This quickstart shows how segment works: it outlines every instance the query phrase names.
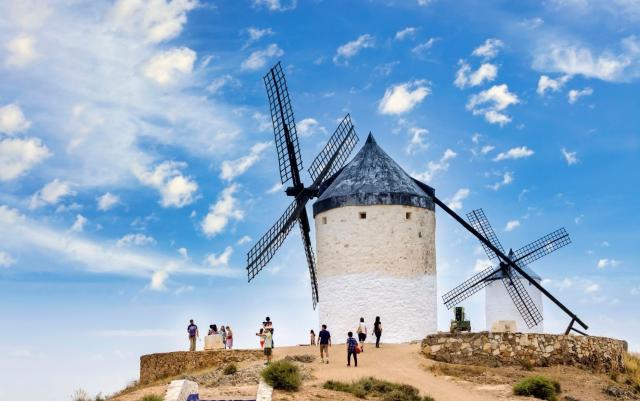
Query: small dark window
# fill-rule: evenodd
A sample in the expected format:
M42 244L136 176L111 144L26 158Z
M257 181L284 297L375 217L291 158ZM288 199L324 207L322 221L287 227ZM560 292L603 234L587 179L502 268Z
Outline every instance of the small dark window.
M421 238L422 238L422 233L420 232L418 232L418 237Z
M366 216L366 212L361 212L359 213L360 219L366 219L367 215Z
M325 224L327 224L327 217L323 217L322 219L322 223Z
M411 212L406 212L405 217L407 220L411 219Z

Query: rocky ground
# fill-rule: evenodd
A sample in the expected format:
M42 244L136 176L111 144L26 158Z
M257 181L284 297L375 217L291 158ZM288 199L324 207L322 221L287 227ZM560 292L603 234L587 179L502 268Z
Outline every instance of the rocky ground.
M379 349L365 346L365 352L360 357L358 368L346 366L346 352L344 345L332 346L330 364L323 364L314 356L318 349L306 346L276 348L274 354L275 359L287 358L295 362L303 372L304 384L299 392L291 393L276 391L273 400L284 401L296 401L320 399L342 401L359 400L352 395L322 389L322 384L328 380L350 381L369 376L374 376L392 382L409 384L418 388L422 395L432 395L436 401L460 401L527 400L527 398L512 396L512 385L524 377L535 374L542 374L560 382L563 389L560 400L573 401L604 401L640 399L629 386L616 382L606 374L595 374L575 367L557 366L527 370L527 367L504 367L492 368L441 363L426 359L420 352L420 344L403 344L399 345L386 345ZM200 399L250 399L255 396L259 374L264 364L260 361L248 361L237 364L238 371L231 375L225 375L222 367L192 373L182 376L200 383ZM146 394L163 395L169 380L147 386L135 388L125 394L115 397L113 401L138 401Z

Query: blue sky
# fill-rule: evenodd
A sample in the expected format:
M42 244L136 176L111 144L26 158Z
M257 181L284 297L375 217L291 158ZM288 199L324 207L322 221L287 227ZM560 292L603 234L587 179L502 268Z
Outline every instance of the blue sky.
M0 400L12 399L29 387L27 399L64 400L79 386L92 393L113 391L136 377L139 354L185 348L185 324L192 316L202 328L211 323L232 325L238 346L256 346L254 330L267 314L277 322L279 344L302 343L318 321L312 310L306 263L295 232L260 277L248 285L244 268L246 251L280 215L290 200L281 191L262 75L278 60L284 62L306 168L346 113L351 113L362 143L370 130L381 146L410 173L434 186L439 196L462 213L481 206L492 222L505 247L519 247L564 225L574 243L531 266L544 278L547 287L590 325L589 333L626 339L633 350L640 350L638 226L639 136L640 8L635 1L553 0L544 2L392 1L302 1L268 0L207 2L191 0L38 2L10 0L0 4L0 167L0 370ZM447 216L437 211L437 264L440 295L488 263L477 243ZM557 308L545 303L545 327L551 332L561 331L569 322ZM475 296L465 303L474 328L484 328L483 296ZM451 314L440 304L439 327L445 331ZM30 388L35 374L40 388Z

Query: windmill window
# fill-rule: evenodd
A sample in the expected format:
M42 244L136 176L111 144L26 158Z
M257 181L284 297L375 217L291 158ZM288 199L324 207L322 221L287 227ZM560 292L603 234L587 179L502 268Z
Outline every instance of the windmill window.
M366 219L367 215L366 212L360 212L359 215L360 219Z
M411 219L411 212L406 212L405 217L407 220Z
M323 217L322 219L322 223L325 224L327 224L327 217Z

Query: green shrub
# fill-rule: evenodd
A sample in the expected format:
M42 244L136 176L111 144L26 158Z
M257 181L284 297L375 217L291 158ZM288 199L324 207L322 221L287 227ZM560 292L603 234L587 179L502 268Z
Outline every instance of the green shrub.
M559 383L543 376L531 376L522 380L514 386L513 390L515 395L528 396L532 396L541 399L551 401L557 401L557 394L561 391L561 387Z
M144 396L139 400L142 401L164 401L164 397L160 395L153 394L149 394Z
M227 375L231 375L236 373L238 369L236 364L235 363L231 363L227 365L226 365L223 371L224 374Z
M330 390L350 393L359 398L365 398L369 396L380 398L383 401L434 401L431 396L420 397L418 388L405 384L399 384L377 379L373 377L366 377L350 383L346 383L338 381L330 380L323 384L323 388Z
M299 389L302 381L298 367L290 362L285 360L280 360L270 364L269 366L262 370L261 375L267 383L275 389L279 389L289 391L295 391Z

